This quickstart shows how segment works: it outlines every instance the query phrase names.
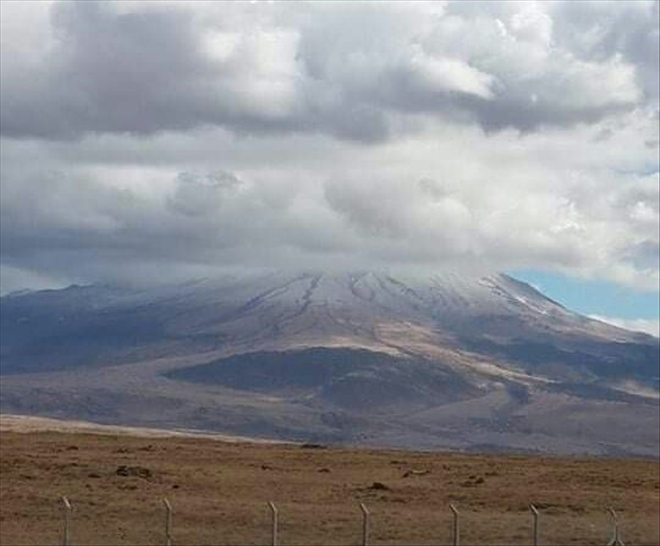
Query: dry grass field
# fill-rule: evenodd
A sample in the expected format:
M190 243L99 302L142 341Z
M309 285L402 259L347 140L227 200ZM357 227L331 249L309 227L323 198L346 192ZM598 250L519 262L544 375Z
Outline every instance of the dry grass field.
M533 501L540 510L540 544L606 544L610 537L610 524L606 509L611 504L620 516L622 537L627 544L660 544L660 470L658 461L430 453L316 447L279 444L231 443L201 438L160 438L83 432L19 432L4 430L0 438L0 541L3 545L26 544L56 544L62 541L62 495L68 496L74 506L72 536L74 544L164 544L164 496L173 504L173 544L270 544L270 513L266 501L275 501L280 511L280 541L282 545L359 544L361 540L361 501L371 510L371 544L451 544L451 526L449 503L454 502L461 512L461 544L532 544L532 518L527 505ZM140 467L135 476L120 467Z

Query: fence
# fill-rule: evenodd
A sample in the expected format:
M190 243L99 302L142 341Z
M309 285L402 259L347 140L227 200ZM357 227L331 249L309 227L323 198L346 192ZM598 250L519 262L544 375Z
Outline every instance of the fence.
M62 497L63 509L63 532L62 545L67 546L72 546L73 542L72 524L73 506L68 497ZM168 499L161 499L165 510L164 517L164 545L173 546L173 536L172 531L174 510ZM358 505L362 514L362 546L370 546L371 513L363 502ZM618 518L614 509L610 507L608 511L612 526L612 537L606 546L625 546L621 538ZM279 513L275 503L269 500L268 505L271 512L271 546L279 546L278 528L279 524ZM460 546L460 513L454 504L449 504L449 508L453 516L453 523L452 546ZM534 546L539 546L539 528L540 512L533 504L529 504L529 508L532 515L531 533Z

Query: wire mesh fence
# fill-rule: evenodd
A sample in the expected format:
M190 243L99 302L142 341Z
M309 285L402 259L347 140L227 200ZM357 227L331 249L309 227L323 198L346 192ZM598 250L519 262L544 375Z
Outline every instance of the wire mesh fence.
M449 503L448 510L451 514L450 526L446 518L439 519L437 526L439 530L444 528L445 533L439 532L435 544L450 544L454 546L477 544L476 538L470 529L470 518L475 514L462 514L455 504ZM534 504L529 504L530 514L528 524L521 527L520 517L500 517L500 523L509 527L512 531L510 544L529 544L536 546L543 544L541 523L542 513ZM91 528L82 526L80 534L74 533L74 505L64 495L61 499L62 505L62 545L67 546L92 543L90 533L96 525L102 525L101 521L95 521ZM168 499L164 498L162 502L162 516L159 533L155 518L149 518L153 524L148 537L153 542L170 546L186 542L176 540L175 523L175 509ZM267 506L270 512L270 523L268 527L268 533L264 533L263 521L260 530L247 544L269 544L273 546L301 544L294 536L283 535L291 541L282 541L280 530L280 510L274 501L268 501ZM391 532L385 536L372 534L372 513L364 503L360 502L356 511L355 520L359 517L360 525L350 525L356 529L361 529L360 539L351 543L366 546L376 544L396 544L397 536ZM618 515L610 506L607 511L610 519L610 528L611 536L605 546L624 546ZM294 519L296 510L290 505L289 515ZM420 524L416 521L409 522L403 521L402 526ZM567 527L567 544L572 542L569 537L571 527ZM450 533L445 532L451 526ZM331 544L330 540L323 544Z

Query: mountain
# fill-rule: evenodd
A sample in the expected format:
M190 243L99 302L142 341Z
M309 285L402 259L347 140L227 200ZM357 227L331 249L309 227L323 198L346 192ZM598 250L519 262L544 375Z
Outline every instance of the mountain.
M276 273L209 279L145 289L92 285L11 295L0 298L0 411L95 420L102 423L201 429L293 440L420 448L447 448L577 453L657 455L660 450L658 390L660 345L657 338L624 330L573 313L526 284L500 273L481 277L448 272L424 277L373 272L307 273Z

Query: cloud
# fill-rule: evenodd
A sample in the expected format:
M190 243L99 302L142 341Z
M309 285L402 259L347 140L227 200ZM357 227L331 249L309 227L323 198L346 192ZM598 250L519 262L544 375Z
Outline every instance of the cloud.
M2 63L2 135L54 139L80 138L83 134L107 132L145 134L210 126L224 127L238 134L288 133L321 133L356 141L377 142L397 137L398 120L417 113L466 122L476 121L488 130L516 129L531 132L543 126L568 126L583 122L592 123L657 99L657 88L653 88L658 35L652 22L653 2L628 9L592 10L581 17L581 26L569 22L571 8L532 3L486 8L477 16L458 4L366 4L302 4L295 10L281 3L267 6L149 3L60 2L36 7L43 32L36 47L12 45L23 9L4 4ZM575 36L596 31L605 21L610 27L587 45ZM628 32L624 24L635 24Z
M626 319L607 317L596 315L590 315L591 318L617 326L628 330L646 333L656 337L660 337L660 320L652 319Z
M463 136L474 144L468 152L459 140L421 149L415 140L391 145L388 150L374 150L354 161L354 147L337 148L332 141L301 139L291 144L298 159L293 167L286 158L254 164L248 154L270 157L275 142L234 141L222 157L200 163L193 149L193 160L165 156L158 168L98 163L94 144L91 164L78 163L28 164L33 150L20 144L3 148L2 201L0 205L0 239L3 262L65 278L88 270L89 275L125 273L134 262L142 270L147 262L168 264L172 271L192 263L209 267L239 264L262 266L317 265L330 268L340 261L358 268L376 265L423 266L475 266L501 269L541 266L587 277L609 278L627 285L653 290L658 283L657 254L658 243L657 176L619 175L611 178L569 177L574 168L520 160L516 136L485 137L473 129ZM529 147L547 148L544 137ZM76 148L82 159L90 152ZM180 170L188 162L197 168ZM598 183L598 193L589 186Z
M660 182L658 171L657 3L400 3L262 3L2 3L0 125L0 236L3 291L25 284L183 276L232 267L475 267L492 269L541 268L587 278L609 279L642 290L657 291L659 276Z
M657 100L660 83L656 75L660 57L658 18L660 5L653 1L639 1L627 6L604 2L567 2L555 3L550 9L551 14L556 23L556 41L563 47L571 51L575 57L582 59L593 59L598 61L619 56L635 67L635 77L647 98Z
M214 45L204 48L201 40L208 44L210 31L195 24L194 14L187 10L173 9L166 4L144 10L144 4L136 4L135 11L123 11L124 7L102 2L75 4L61 2L50 7L50 44L36 61L27 65L15 58L3 73L2 126L4 135L49 138L75 138L87 132L122 132L149 134L163 130L183 130L202 125L215 124L246 130L267 130L274 124L286 131L295 121L295 74L289 73L289 65L294 62L288 35L276 29L262 33L245 33L223 59L213 55Z

